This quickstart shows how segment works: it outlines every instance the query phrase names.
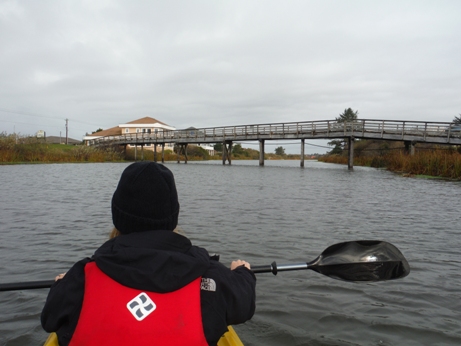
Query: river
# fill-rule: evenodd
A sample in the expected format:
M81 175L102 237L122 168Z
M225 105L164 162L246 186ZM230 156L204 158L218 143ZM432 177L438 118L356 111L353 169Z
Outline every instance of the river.
M233 259L242 258L255 265L268 264L275 260L280 264L314 260L327 246L343 241L367 239L385 240L397 246L406 257L411 267L411 274L404 279L374 283L351 283L332 279L311 271L280 272L276 277L271 274L257 274L257 310L252 320L235 328L245 345L461 345L461 251L460 182L406 178L383 170L361 167L348 171L346 166L310 161L305 161L305 168L299 168L299 161L266 161L263 168L255 161L235 161L225 167L218 161L180 163L165 163L175 174L181 207L179 224L193 243L221 255L221 263L230 263ZM75 261L91 255L106 238L111 228L110 199L126 163L97 163L93 164L49 164L0 166L0 175L2 183L0 217L0 283L53 279L56 274L66 271ZM41 345L47 337L40 325L40 314L48 289L0 292L0 345Z

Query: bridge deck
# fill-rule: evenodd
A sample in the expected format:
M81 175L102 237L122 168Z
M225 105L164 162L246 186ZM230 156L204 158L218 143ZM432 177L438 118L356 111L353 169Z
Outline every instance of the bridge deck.
M137 145L171 143L184 144L219 143L237 141L245 141L315 139L355 138L418 142L457 145L461 145L461 131L451 129L450 123L440 122L404 121L361 119L353 122L338 123L334 120L260 124L204 128L191 130L161 131L154 133L146 133L126 134L118 136L108 136L89 141L89 145L125 144Z

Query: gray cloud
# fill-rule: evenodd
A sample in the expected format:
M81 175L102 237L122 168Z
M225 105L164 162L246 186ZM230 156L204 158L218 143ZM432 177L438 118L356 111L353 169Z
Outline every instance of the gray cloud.
M457 1L391 1L381 2L359 1L176 1L162 2L140 1L0 1L0 131L30 133L43 129L53 136L65 130L64 119L70 118L70 137L79 138L98 127L106 128L145 116L151 116L179 128L191 126L202 127L273 122L333 119L347 107L359 110L360 118L442 121L450 121L461 112L459 97L461 93L461 25L459 20L461 3Z

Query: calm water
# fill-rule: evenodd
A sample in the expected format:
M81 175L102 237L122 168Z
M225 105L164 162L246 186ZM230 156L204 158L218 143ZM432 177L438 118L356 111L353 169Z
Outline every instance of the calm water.
M282 272L277 275L259 273L257 287L257 311L252 320L235 328L246 345L461 345L461 290L460 183L403 178L385 171L358 167L350 173L345 166L306 161L306 168L300 169L298 161L266 161L266 167L259 167L257 162L234 161L232 166L223 166L218 162L180 164L166 163L175 175L181 204L180 225L195 244L221 254L221 262L228 263L235 258L243 258L255 265L269 264L276 259L280 264L313 260L328 246L336 242L365 239L385 240L397 245L407 258L412 268L410 276L401 280L375 283L351 283L334 280L311 271ZM52 279L57 274L66 270L76 261L91 254L105 239L112 226L110 215L110 199L122 171L128 164L55 164L0 166L1 187L0 230L0 283ZM39 321L41 309L47 294L47 289L0 293L0 345L40 345L46 338Z

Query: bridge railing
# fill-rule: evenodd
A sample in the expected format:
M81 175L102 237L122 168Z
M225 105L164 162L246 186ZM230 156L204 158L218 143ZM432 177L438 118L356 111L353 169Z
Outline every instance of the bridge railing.
M362 124L362 131L369 133L380 133L384 138L384 134L390 134L401 135L402 139L406 135L433 136L443 136L446 132L449 123L435 122L411 121L378 120L367 119L357 121Z
M217 127L200 129L191 135L185 134L180 134L178 138L197 138L204 137L202 138L217 137L239 137L265 135L273 135L296 134L312 132L320 130L327 131L329 124L333 121L311 121L307 122L276 123L266 124L243 125L235 126Z
M450 123L442 122L406 121L366 119L358 119L352 122L343 122L339 123L335 120L258 124L204 128L183 130L160 130L152 132L130 133L117 136L107 136L92 140L90 144L98 144L108 142L116 142L130 144L142 143L146 141L159 142L167 142L184 141L190 139L197 142L201 140L208 142L226 140L226 138L236 140L265 138L291 136L291 138L298 136L309 135L330 138L345 136L367 137L366 135L373 134L377 137L383 138L387 135L400 136L403 140L404 136L439 137L460 136L459 131L450 133Z

